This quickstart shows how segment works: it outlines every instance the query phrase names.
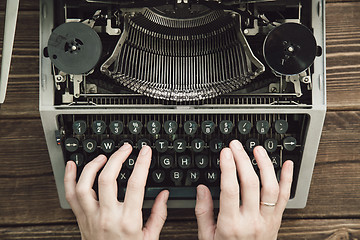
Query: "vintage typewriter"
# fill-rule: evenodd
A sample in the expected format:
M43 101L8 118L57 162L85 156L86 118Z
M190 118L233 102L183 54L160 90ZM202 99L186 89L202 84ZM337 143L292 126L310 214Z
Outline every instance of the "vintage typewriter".
M219 152L234 139L240 140L247 150L256 172L258 171L252 152L255 146L262 145L268 151L278 178L284 161L290 159L294 161L294 178L288 208L303 208L306 204L310 184L326 110L324 1L292 0L161 0L157 1L83 0L40 0L40 113L62 208L70 208L65 199L63 180L65 163L74 160L80 173L84 166L96 156L102 154L109 156L126 142L133 146L133 152L124 165L118 177L118 199L123 199L126 189L126 184L134 165L138 153L142 146L149 145L153 151L152 160L146 188L144 208L151 207L153 200L162 189L170 189L169 207L176 208L194 207L197 184L209 185L216 206L219 198Z

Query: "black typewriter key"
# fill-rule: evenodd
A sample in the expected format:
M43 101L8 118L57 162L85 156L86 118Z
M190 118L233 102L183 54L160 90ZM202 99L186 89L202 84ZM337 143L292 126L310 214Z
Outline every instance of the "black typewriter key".
M157 169L158 170L154 170L152 173L152 178L154 181L154 182L158 183L162 183L165 179L165 172L163 170Z
M159 121L153 120L152 120L148 122L147 125L147 131L151 134L157 134L159 133L161 129L161 125Z
M217 153L221 151L223 149L224 145L223 141L219 139L215 138L216 139L212 139L209 144L210 150L215 153Z
M278 155L271 155L270 158L272 162L275 169L278 170L280 169L280 156Z
M207 167L209 163L209 159L208 156L201 154L203 155L196 155L195 158L195 164L198 168L202 169Z
M221 167L220 166L220 156L212 156L212 166L213 166L217 168Z
M110 139L104 139L101 143L101 149L106 153L111 153L113 152L115 148L115 144L114 140Z
M220 131L221 133L226 134L230 134L232 132L233 126L234 126L232 122L228 120L225 120L221 121L219 125Z
M275 129L277 133L282 134L286 133L288 129L288 122L285 120L277 120L275 123Z
M164 155L160 157L160 163L161 167L165 168L166 169L172 168L174 165L174 160L173 156L169 155Z
M122 169L119 174L118 179L119 182L122 183L126 183L130 177L130 175L131 175L129 170L127 169Z
M251 162L255 171L259 170L256 160L254 156L251 156L250 159Z
M175 183L177 183L181 182L181 181L183 178L183 171L178 169L175 169L170 172L170 176L171 180Z
M151 146L151 141L148 139L141 139L137 142L137 146L139 150L144 146Z
M264 120L259 120L261 121L257 121L256 124L256 128L259 134L265 134L269 131L270 127L270 125L268 121Z
M92 129L93 133L98 134L103 134L105 132L106 128L106 123L104 121L100 120L97 120L92 123Z
M219 175L218 171L214 169L209 169L211 170L207 170L205 173L205 178L206 182L211 183L212 183L216 182L219 176Z
M184 152L186 149L187 142L183 139L176 139L173 143L173 147L175 151L175 152L180 153Z
M95 151L97 147L97 142L93 139L87 139L82 142L84 151L88 153L92 153L95 152Z
M296 144L297 142L295 138L293 137L286 137L283 141L283 147L288 151L292 151L296 148Z
M82 120L78 120L73 123L73 133L76 134L81 135L85 133L87 127L86 122Z
M259 145L259 140L254 138L251 138L247 140L245 144L246 149L250 152L252 153L255 147Z
M177 122L176 122L172 120L169 120L165 122L164 125L164 129L167 134L175 134L178 128L178 126Z
M178 157L177 162L179 167L183 169L186 169L190 167L192 163L192 160L190 156L186 155L182 155Z
M155 148L158 152L163 153L167 151L168 149L169 144L167 140L163 139L159 139L155 141Z
M184 124L184 130L186 134L191 135L195 134L197 130L198 126L198 124L194 121L186 121Z
M243 120L239 122L238 125L238 129L241 134L249 134L252 128L252 124L251 122L246 120Z
M205 141L201 139L194 139L193 141L192 139L191 146L192 150L197 153L202 152L205 146Z
M208 135L212 134L215 130L215 123L212 121L209 120L207 121L202 122L201 126L202 130L203 133Z
M125 166L129 169L131 170L133 169L137 158L136 156L131 154L125 162Z
M122 133L123 129L123 123L120 121L113 121L109 124L109 128L112 134L116 135L120 135Z
M140 121L136 120L133 120L129 122L128 126L130 133L135 134L140 134L140 133L142 129L143 125Z
M190 169L192 170L188 170L187 173L187 178L190 182L195 183L199 180L200 176L200 171L196 169Z
M275 139L266 139L264 143L264 148L270 153L275 152L277 148L277 140Z
M134 146L133 143L134 142L130 139L124 139L119 142L119 147L121 147L126 143L131 144L129 145Z
M73 152L77 151L79 147L79 143L78 139L74 138L67 138L64 143L65 147L65 149L69 152Z
M84 158L83 154L79 153L74 153L70 156L70 160L74 161L76 165L76 166L81 167L84 163Z

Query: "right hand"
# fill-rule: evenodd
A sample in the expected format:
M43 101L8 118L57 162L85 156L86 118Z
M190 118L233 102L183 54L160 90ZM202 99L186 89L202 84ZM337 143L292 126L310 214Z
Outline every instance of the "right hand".
M247 154L239 141L235 140L230 143L230 148L223 149L220 156L221 180L220 186L221 190L220 197L219 213L217 223L215 223L213 213L213 203L209 189L203 185L199 185L197 189L197 199L195 211L198 223L198 235L200 240L267 240L276 240L281 223L282 215L289 199L293 172L293 161L287 161L283 164L280 183L278 184L273 166L264 148L259 146L254 149L255 158L259 168L262 185L260 192L260 183ZM240 203L240 191L236 171L239 176L241 195L241 206ZM263 203L276 203L276 206L270 206Z

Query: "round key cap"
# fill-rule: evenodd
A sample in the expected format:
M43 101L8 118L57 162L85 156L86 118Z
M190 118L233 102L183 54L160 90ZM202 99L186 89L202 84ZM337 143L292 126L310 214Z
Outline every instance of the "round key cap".
M160 157L160 164L163 168L168 169L173 167L174 165L174 160L173 156L169 155L164 155Z
M77 151L79 146L79 142L78 139L74 138L67 138L64 143L65 147L65 149L69 152L73 152Z
M192 170L188 170L187 173L187 179L191 181L189 182L195 183L199 180L200 176L200 171L196 169L190 169Z
M119 142L119 147L121 147L126 143L131 144L129 145L134 146L133 141L130 139L124 139Z
M212 139L209 144L210 150L215 153L217 153L221 151L223 149L224 145L223 141L217 138L213 139Z
M209 120L207 121L202 122L201 126L202 130L203 133L208 135L212 134L215 130L215 123L212 121Z
M218 171L214 169L209 169L211 170L207 170L205 173L205 179L208 183L212 183L216 182L219 176L219 175Z
M84 158L83 154L79 153L74 153L70 156L70 160L74 161L76 165L76 166L81 167L84 163Z
M117 179L120 183L126 183L130 177L130 175L131 175L129 170L127 169L121 169L121 170Z
M167 134L175 134L178 128L178 126L177 122L176 122L172 120L169 120L165 122L164 125L164 129Z
M97 120L92 123L92 129L93 133L98 134L103 134L105 132L106 128L106 123L104 121L100 120Z
M255 147L259 145L259 140L254 138L251 138L247 140L245 146L248 151L252 153Z
M189 168L191 166L192 162L191 157L187 155L182 155L178 157L177 162L179 167L183 169Z
M186 149L187 142L183 139L176 139L173 143L173 147L175 151L175 152L180 153L184 152Z
M244 134L249 134L252 128L252 124L251 122L246 120L243 120L239 122L238 125L238 129L240 133L246 135Z
M295 138L293 137L286 137L283 141L283 145L286 150L288 151L292 151L296 148L296 144L297 142Z
M88 153L92 153L95 152L95 151L97 147L97 142L93 139L87 139L83 141L83 147L84 151Z
M137 158L135 155L131 154L127 159L125 162L126 167L131 170L133 169Z
M230 134L232 131L234 124L230 121L228 120L224 120L220 122L219 127L221 133L226 134Z
M204 140L200 139L197 138L197 139L192 140L191 145L193 151L197 153L201 152L201 150L202 152L205 146L205 144Z
M265 140L264 144L264 148L270 153L275 152L277 148L277 140L275 139L268 139L266 140Z
M159 121L153 120L152 120L148 122L147 125L147 131L151 134L157 134L159 133L161 129L161 125Z
M103 151L103 152L107 153L111 153L113 152L115 147L115 143L114 140L110 139L104 139L101 143L101 148Z
M212 160L212 166L218 168L220 167L220 156L211 156Z
M285 120L280 120L282 119L278 120L275 123L275 129L277 133L281 134L285 134L287 132L288 128L288 122Z
M142 138L144 139L140 139L137 143L137 146L139 150L141 150L143 146L151 146L151 141L148 139Z
M276 154L275 155L271 155L270 158L271 162L272 160L273 165L276 170L280 169L280 156Z
M259 170L259 169L258 165L254 156L253 155L250 159L251 162L255 171Z
M163 153L167 151L168 149L169 144L167 140L163 139L159 139L157 140L156 140L155 144L155 148L158 152Z
M183 178L183 171L179 169L173 169L175 170L171 170L170 175L171 180L175 183L177 183L181 182L181 181Z
M123 126L123 122L119 121L113 121L109 124L109 128L112 134L116 135L120 135L122 133L124 125Z
M133 121L130 121L128 126L130 133L135 134L140 134L140 133L142 129L143 125L140 121L136 120L131 120Z
M261 121L257 121L256 124L256 128L259 134L265 134L269 131L270 127L270 125L268 121L264 120L259 120Z
M186 134L191 135L195 134L197 130L198 126L198 124L194 121L186 121L184 124L184 130Z
M87 127L86 122L82 120L78 120L73 123L73 133L76 134L81 135L85 133Z
M203 155L196 155L195 158L195 164L198 168L202 169L207 167L209 162L209 160L208 156L201 154Z
M155 169L152 173L152 178L154 181L154 182L158 183L162 183L165 179L165 171L158 169L156 171Z

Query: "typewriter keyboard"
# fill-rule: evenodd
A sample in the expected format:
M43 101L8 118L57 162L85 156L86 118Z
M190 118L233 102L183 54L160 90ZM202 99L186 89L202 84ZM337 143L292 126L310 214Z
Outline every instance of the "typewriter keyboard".
M100 154L104 154L108 157L126 142L133 146L133 151L123 166L118 177L118 199L123 199L125 194L127 181L131 174L139 151L144 145L149 145L152 149L152 159L146 187L145 199L154 199L162 189L170 189L170 199L195 199L197 185L204 184L210 188L214 199L218 199L220 190L220 179L219 158L221 149L228 146L233 139L237 139L243 144L249 155L255 171L260 174L252 153L255 146L262 145L267 151L274 165L274 170L279 178L283 162L290 159L294 161L294 179L292 188L291 197L294 197L297 180L308 121L308 116L304 114L156 114L74 115L58 115L59 127L57 134L57 142L62 145L66 161L74 161L78 167L78 178L85 164ZM98 190L96 181L93 189Z

